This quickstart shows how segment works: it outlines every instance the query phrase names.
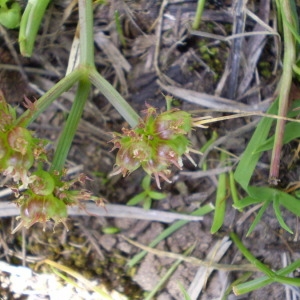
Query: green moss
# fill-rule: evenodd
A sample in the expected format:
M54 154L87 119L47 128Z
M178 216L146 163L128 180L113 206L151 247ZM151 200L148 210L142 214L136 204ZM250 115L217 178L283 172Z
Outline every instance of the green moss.
M260 74L265 78L268 79L272 77L271 65L270 62L266 61L263 61L259 63L258 66Z
M87 239L78 228L70 222L70 228L74 229L69 232L64 243L61 243L61 237L64 235L62 227L57 227L55 234L50 230L42 231L35 228L28 230L27 249L27 255L43 256L60 264L70 268L79 273L89 280L98 280L105 285L108 290L117 289L122 286L122 293L130 299L142 299L143 292L139 286L133 282L132 278L136 272L136 268L128 269L126 267L127 257L126 259L118 249L108 253L102 252L105 256L104 260L98 258L96 252L90 250L92 249ZM22 235L19 233L14 236L14 245L21 249L22 241ZM42 273L52 273L51 267L43 265L37 270ZM12 257L11 263L18 265L23 264L19 258ZM36 269L36 264L31 264L29 268Z

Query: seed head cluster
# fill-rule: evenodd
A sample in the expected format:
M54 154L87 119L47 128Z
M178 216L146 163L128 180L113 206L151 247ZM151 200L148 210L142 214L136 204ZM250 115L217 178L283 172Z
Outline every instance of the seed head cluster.
M75 185L80 184L84 184L87 178L84 174L79 175L76 179L70 181L66 181L61 178L66 178L66 170L60 171L46 171L41 168L47 166L48 162L45 147L48 142L34 137L31 131L19 125L17 121L15 109L10 106L6 101L3 94L0 89L0 172L14 183L8 185L18 198L17 204L20 208L20 222L17 227L13 230L13 233L24 227L29 227L38 222L45 223L51 219L57 223L62 222L66 227L67 209L67 205L81 205L80 200L99 200L99 198L93 197L89 191L82 189L76 190ZM25 105L32 111L35 109L34 104L27 99Z
M118 149L116 157L116 166L111 175L115 175L121 173L123 177L141 167L150 175L153 175L159 188L161 188L160 179L161 178L169 183L170 168L173 164L179 169L183 167L182 160L182 155L186 155L190 160L189 151L189 141L186 135L192 130L192 118L189 113L176 109L169 110L159 114L154 107L148 106L144 112L145 116L139 123L137 127L133 129L122 128L122 134L114 133L114 137L111 142L115 144L112 150Z

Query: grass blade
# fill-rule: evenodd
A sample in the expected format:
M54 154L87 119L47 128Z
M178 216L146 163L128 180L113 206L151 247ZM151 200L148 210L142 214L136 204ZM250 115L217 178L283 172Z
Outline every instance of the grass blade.
M260 199L254 198L250 196L246 197L242 199L237 203L233 205L233 207L239 210L241 210L246 207L252 205L262 202L263 202L263 199Z
M133 206L144 200L147 196L147 192L140 192L142 193L138 194L129 200L126 204L126 205L131 206Z
M230 237L236 246L239 250L251 264L252 264L259 270L265 274L270 277L274 277L275 273L264 264L254 257L250 251L244 246L242 242L234 232L230 233Z
M264 287L272 283L273 281L274 280L266 276L262 276L264 277L257 278L248 282L243 283L235 286L233 288L235 295L241 295ZM276 272L277 275L282 276L286 276L288 275L295 270L300 267L300 260L297 260L286 267Z
M161 200L166 198L166 195L162 193L154 191L149 191L149 193L148 194L151 199L157 200Z
M298 216L300 216L300 200L296 198L293 196L281 191L277 191L277 195L276 195L280 203L280 205L284 207L290 211L294 214Z
M241 185L244 190L247 190L249 183L257 163L262 153L255 153L257 148L263 143L264 143L269 133L271 127L274 120L264 117L259 123L250 141L247 146L247 147L242 156L234 174L235 180ZM269 114L275 114L278 109L278 100L276 100L271 106L268 111Z
M234 207L236 203L238 205L240 201L239 198L238 193L235 182L234 178L234 174L231 170L229 173L229 179L230 191L233 202L233 205Z
M187 291L181 283L179 281L178 286L179 284L179 288L182 294L183 294L184 300L192 300Z
M212 225L211 230L210 230L212 234L216 233L221 227L223 224L225 215L226 205L226 184L227 174L222 172L219 176L217 191L216 198L215 211ZM220 158L220 162L224 162L227 158L227 154L224 152L222 152Z
M273 202L273 208L277 219L283 229L284 229L291 234L293 234L293 232L288 226L285 222L281 214L280 208L279 206L280 204L279 199L275 199Z
M269 284L270 283L278 282L284 284L288 284L298 286L300 286L300 282L299 278L294 278L286 277L278 271L277 273L271 270L268 266L264 264L254 257L250 251L246 248L235 233L231 233L230 236L231 238L235 244L245 257L248 260L259 270L265 274L270 280ZM239 293L240 291L239 292L235 286L234 289L233 289L235 293Z
M246 235L247 236L249 236L252 232L261 219L264 213L269 205L271 201L269 200L267 200L260 209L254 220L251 225Z
M299 138L300 136L300 123L296 123L290 122L285 126L285 130L283 139L283 143L286 144L295 139ZM272 136L272 137L266 140L265 143L264 143L257 148L255 153L261 152L263 151L267 151L272 149L274 145L274 136Z

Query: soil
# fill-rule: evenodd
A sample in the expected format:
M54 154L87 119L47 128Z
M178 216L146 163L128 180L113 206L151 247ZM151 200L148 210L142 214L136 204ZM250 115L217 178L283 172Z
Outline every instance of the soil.
M202 22L196 35L189 30L195 14L197 1L167 1L162 20L159 16L162 5L161 1L99 1L94 10L95 54L97 69L117 89L139 114L149 104L164 112L165 104L163 84L218 97L228 97L237 104L228 106L228 110L238 109L240 104L255 106L274 96L281 70L276 68L278 55L274 39L266 36L254 36L243 39L240 65L235 74L236 82L226 73L230 68L233 42L203 37L203 32L213 35L230 36L232 32L235 16L232 1L206 1ZM90 279L105 284L109 290L116 290L132 299L143 299L146 292L153 289L174 263L174 259L149 253L136 267L128 268L125 263L141 250L126 241L123 235L146 246L169 225L157 222L122 218L98 218L88 215L84 217L73 217L68 219L69 233L61 226L57 226L54 233L49 224L44 232L43 225L35 225L24 233L9 234L15 223L15 218L0 218L0 259L15 265L22 264L22 248L26 242L26 264L40 272L52 272L49 268L36 266L36 260L47 258L69 267ZM125 177L120 176L108 177L114 165L115 152L111 152L111 132L119 132L128 125L98 90L94 89L89 98L79 129L68 157L68 168L78 167L93 180L86 187L96 195L106 198L108 202L125 205L133 196L142 191L141 181L145 175L140 169ZM69 11L71 1L52 1L37 40L33 57L25 59L18 55L23 72L0 68L0 86L9 102L19 106L19 113L24 110L22 103L24 94L31 99L38 98L64 76L68 63L68 59L78 20L76 6ZM284 254L292 261L299 257L297 237L282 231L272 209L268 211L251 235L246 238L246 234L254 218L253 213L243 220L244 215L231 207L232 199L228 197L225 222L220 232L211 235L212 214L207 214L201 222L190 222L158 244L157 249L180 254L194 246L191 256L201 259L206 259L213 246L231 231L235 231L243 241L244 245L260 260L274 269L282 268ZM162 191L168 196L163 200L153 202L152 209L181 212L190 212L203 205L215 202L216 190L218 183L218 172L197 178L191 175L200 170L185 159L183 172L173 169L172 183L162 182ZM228 136L218 146L234 155L232 165L236 164L254 130L231 137L230 133L254 120L255 116L214 123L207 128L194 130L190 136L193 149L199 150L211 137L214 130L221 137ZM35 124L31 125L37 136L56 142L75 94L72 90L63 95L41 115ZM183 300L182 285L187 291L200 267L196 264L182 262L155 296L157 300ZM216 270L208 278L198 299L218 299L230 285L245 273ZM288 288L280 284L275 284L239 297L230 292L223 299L287 299ZM198 105L187 96L179 97L175 95L172 106L194 113L198 116L210 115L217 116L223 115L213 106ZM247 7L265 22L272 26L271 1L248 1ZM266 153L256 171L253 184L259 186L267 182L270 159ZM225 264L249 263L232 244L219 261ZM0 52L0 64L18 65L12 54L2 32ZM219 149L212 149L206 157L207 170L219 170ZM3 299L30 299L24 295L17 295L2 286L0 293ZM297 232L298 219L285 211L283 215L289 226ZM125 43L122 44L115 24L115 11L119 12ZM9 30L6 34L18 54L17 31ZM249 32L259 30L255 21L247 16L244 29ZM293 172L285 176L284 183L297 180L297 163ZM117 227L120 233L106 235L102 228ZM251 72L247 73L246 66L251 60L255 66ZM296 145L292 143L285 148L286 153L292 152ZM192 157L198 164L202 158L193 152ZM113 49L117 51L117 57L110 55ZM262 275L253 273L251 279ZM152 182L152 189L157 190L156 184ZM256 62L253 55L259 52Z

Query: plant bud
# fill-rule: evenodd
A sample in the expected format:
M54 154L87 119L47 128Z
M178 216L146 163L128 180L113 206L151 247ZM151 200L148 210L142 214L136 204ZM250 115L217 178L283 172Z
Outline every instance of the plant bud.
M127 137L123 140L126 140L126 143L120 141L121 146L117 154L116 159L116 164L119 168L119 172L114 174L122 173L124 177L128 172L130 173L137 169L143 161L148 160L151 156L151 148L146 142L142 141L138 141L136 142L134 138L131 140L127 141Z
M22 200L24 201L21 205L20 214L23 224L27 228L38 222L44 223L50 219L52 219L56 222L63 221L67 216L67 210L66 206L62 200L58 199L52 195L44 196L40 196L29 192L23 197L29 197Z
M26 129L22 127L14 127L8 134L8 143L11 148L15 151L20 152L23 156L27 152L32 142L32 137L30 132Z
M132 154L133 157L137 159L141 162L149 159L150 158L152 149L151 148L147 143L143 141L139 141L139 142L134 143L130 146L130 150Z
M44 195L44 196L52 194L54 190L55 186L55 182L53 178L49 172L41 170L34 172L31 177L33 181L30 185L31 190L36 194L39 195Z
M140 164L140 160L134 156L130 148L121 148L118 152L116 158L116 165L120 168L120 172L116 173L117 174L121 172L123 175L124 177L127 173L128 172L132 172L138 168L139 168Z
M172 139L179 135L185 135L191 130L192 126L192 119L190 114L184 111L178 110L170 110L172 111L167 111L157 116L154 125L156 134L162 139L167 140Z
M173 148L166 144L160 144L157 148L157 160L163 164L168 164L166 165L174 164L178 169L182 169L182 165L183 167L181 156L179 156L175 150Z
M20 154L22 153L15 152L15 153L9 156L5 162L5 169L2 173L6 176L12 177L15 182L19 182L21 179L23 187L27 188L28 184L30 183L30 179L28 176L28 171L32 166L34 162L34 158L32 153L27 153L24 155Z
M150 176L153 175L154 175L156 182L157 185L159 189L161 188L160 181L159 177L170 183L172 182L166 177L170 174L170 170L168 170L168 166L167 163L161 162L151 159L148 161L143 163L142 166L145 172L149 174Z

